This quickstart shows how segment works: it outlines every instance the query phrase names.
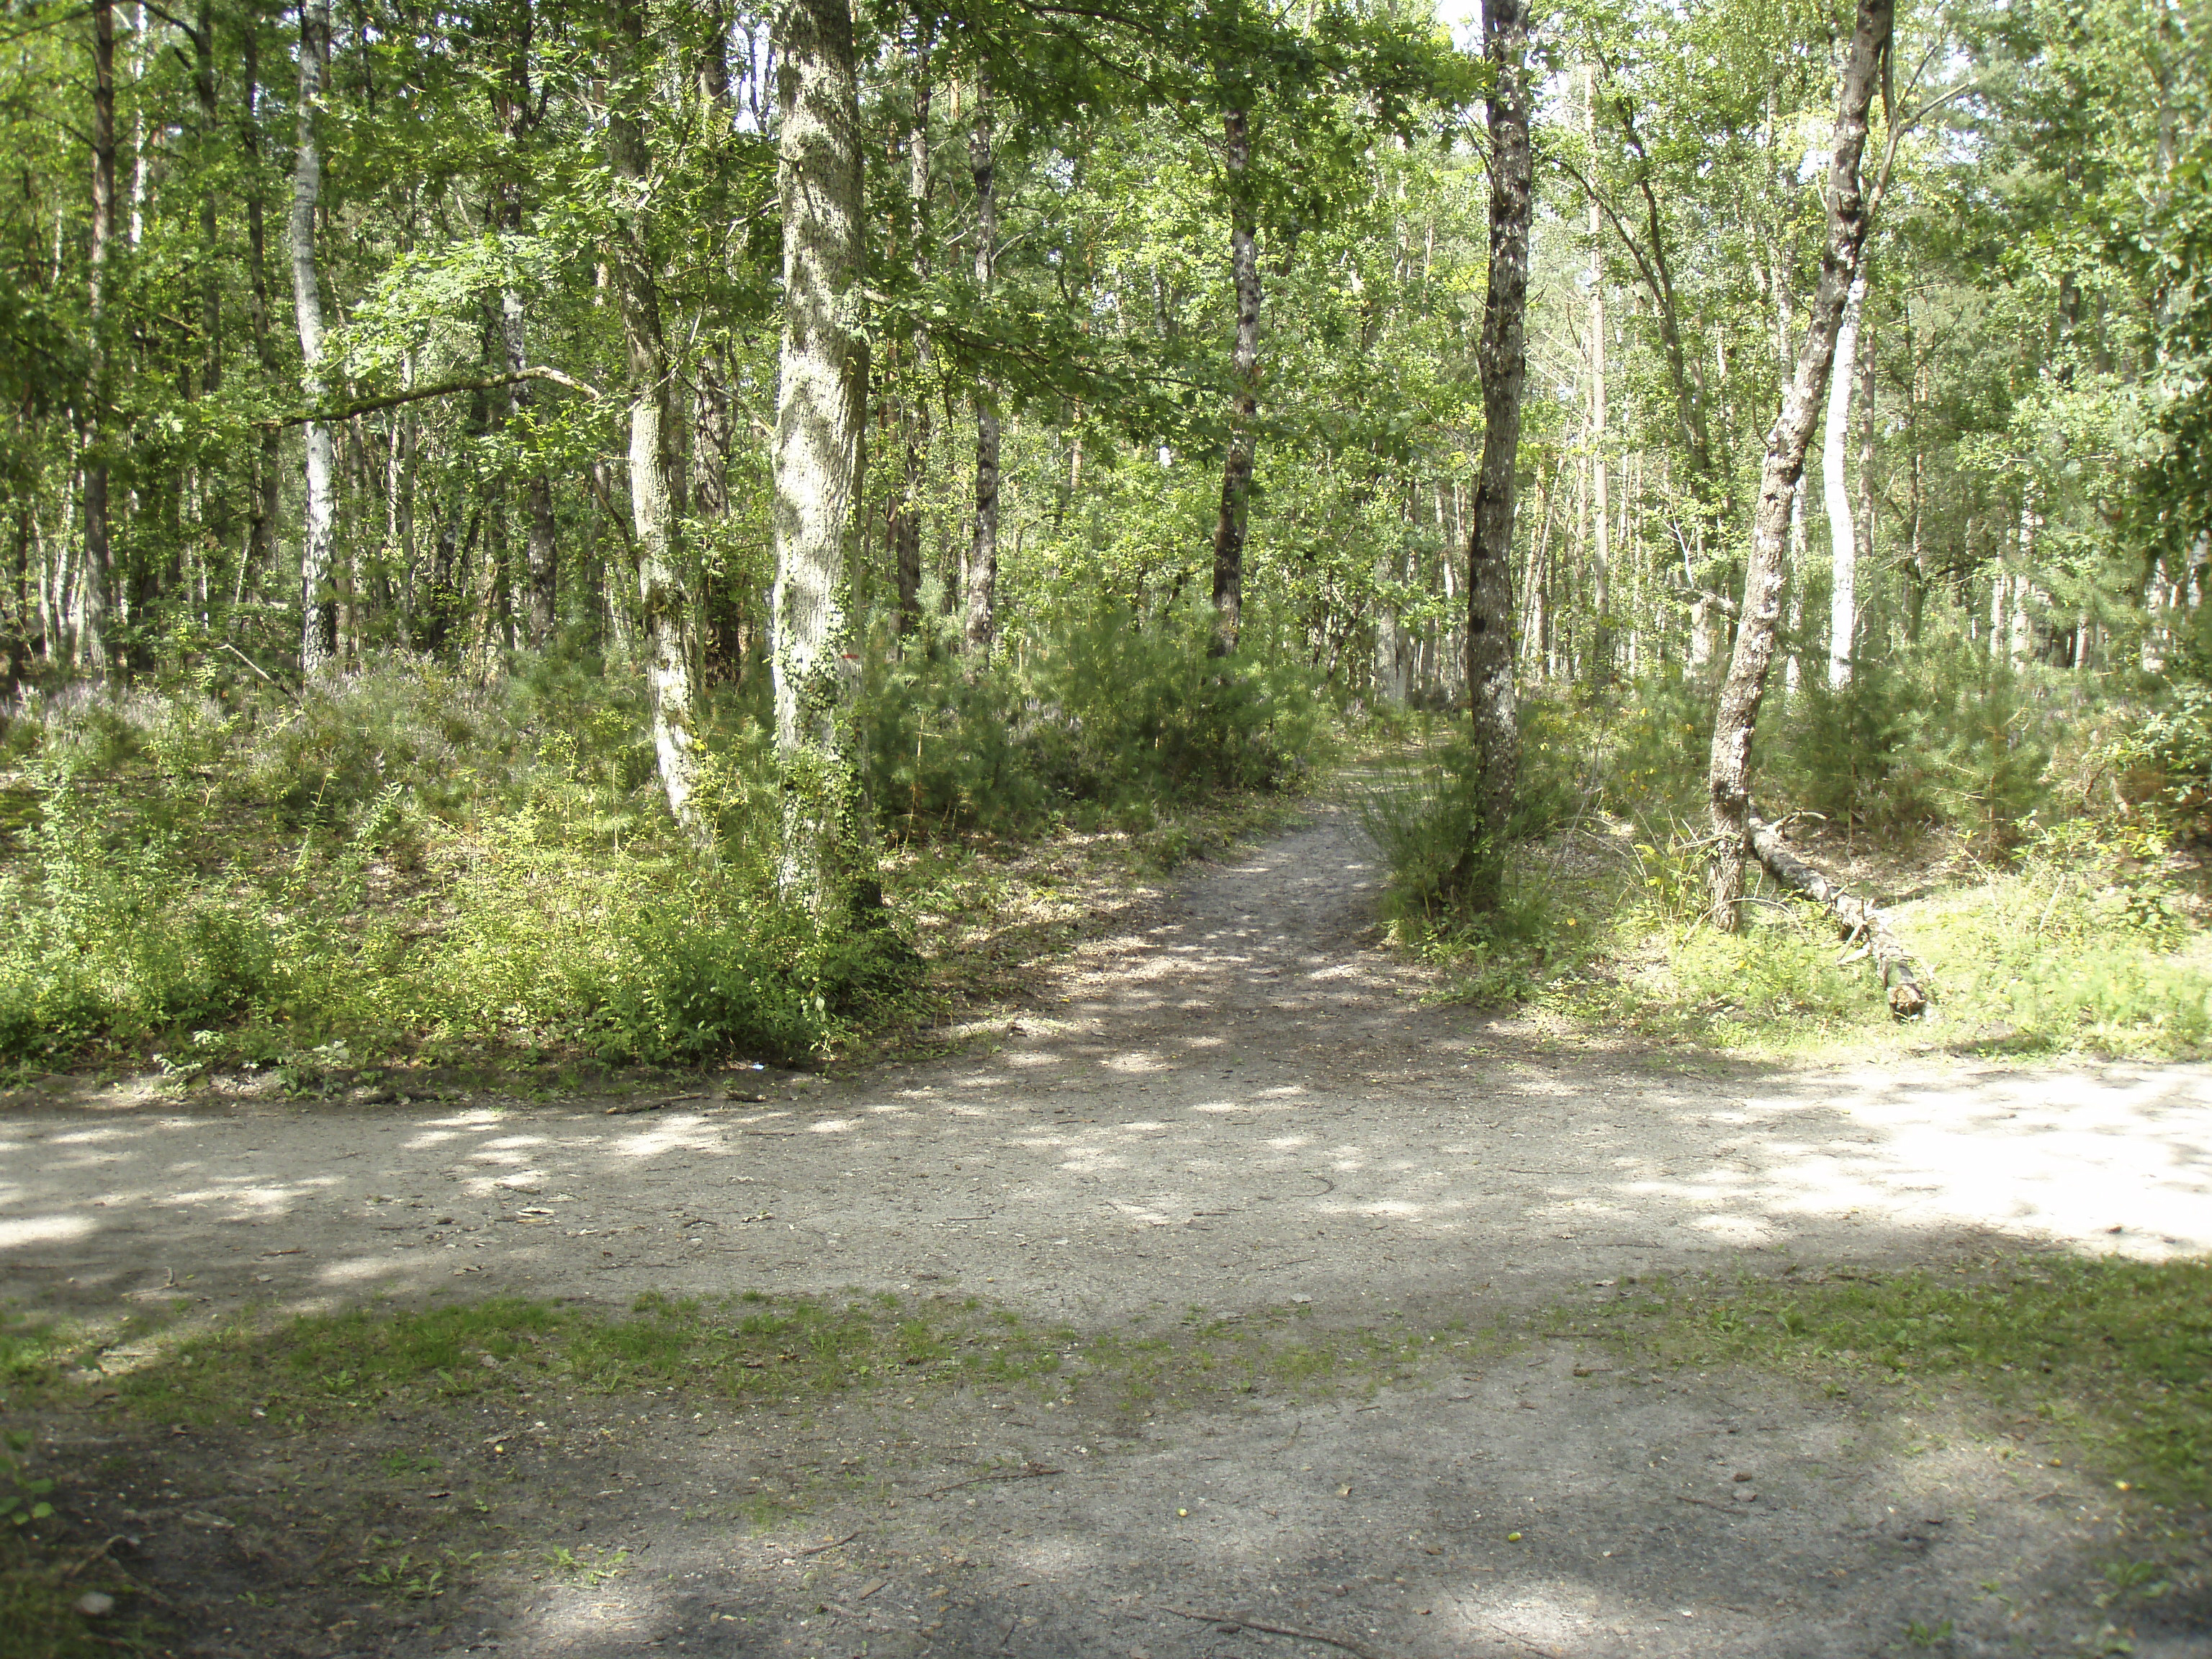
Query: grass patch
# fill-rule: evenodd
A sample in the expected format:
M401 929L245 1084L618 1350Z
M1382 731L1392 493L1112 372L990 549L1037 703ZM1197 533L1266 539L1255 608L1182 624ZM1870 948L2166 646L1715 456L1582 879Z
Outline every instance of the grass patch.
M1994 1406L2030 1414L2051 1434L2073 1443L2096 1472L2158 1502L2200 1509L2212 1505L2212 1260L2146 1263L2113 1259L2012 1258L1952 1269L1886 1272L1842 1269L1723 1282L1650 1283L1601 1304L1563 1311L1564 1328L1611 1341L1645 1364L1755 1366L1833 1389L1957 1381Z
M529 1395L672 1390L736 1402L784 1402L850 1391L1010 1388L1127 1411L1158 1411L1258 1391L1320 1395L1365 1391L1417 1377L1440 1351L1464 1364L1470 1347L1498 1338L1455 1325L1440 1339L1393 1320L1380 1327L1316 1331L1304 1304L1217 1317L1196 1311L1096 1333L1042 1323L974 1297L850 1294L842 1300L746 1294L709 1299L642 1296L623 1316L517 1297L414 1310L380 1307L272 1321L248 1318L171 1340L142 1336L126 1346L50 1327L10 1401L20 1407L53 1403L107 1355L107 1382L125 1408L161 1422L250 1424L297 1430L376 1413Z

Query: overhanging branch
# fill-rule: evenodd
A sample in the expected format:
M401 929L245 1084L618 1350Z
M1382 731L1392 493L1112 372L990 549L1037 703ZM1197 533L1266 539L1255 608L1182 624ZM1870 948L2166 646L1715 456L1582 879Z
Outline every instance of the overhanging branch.
M356 401L344 404L255 422L260 429L278 429L319 422L337 422L410 403L460 393L490 390L528 380L544 380L579 392L597 402L603 395L595 388L550 367L535 366L494 376L447 381Z

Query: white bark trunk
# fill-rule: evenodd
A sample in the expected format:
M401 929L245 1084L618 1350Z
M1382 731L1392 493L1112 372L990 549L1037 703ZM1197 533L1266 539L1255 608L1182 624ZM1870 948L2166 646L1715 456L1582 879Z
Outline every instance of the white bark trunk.
M330 0L307 0L301 9L301 44L295 150L289 231L296 323L303 360L302 389L310 407L322 405L328 393L322 371L325 325L317 270L314 233L322 176L315 120L330 36ZM316 419L306 424L306 509L301 553L302 618L301 669L304 678L328 667L335 650L335 605L331 580L334 537L334 444L329 424Z
M1854 514L1846 482L1846 455L1858 339L1867 287L1863 267L1850 286L1835 351L1835 370L1830 375L1823 441L1822 469L1824 502L1831 538L1832 574L1828 681L1831 689L1840 690L1850 684L1856 619L1856 578L1859 552Z

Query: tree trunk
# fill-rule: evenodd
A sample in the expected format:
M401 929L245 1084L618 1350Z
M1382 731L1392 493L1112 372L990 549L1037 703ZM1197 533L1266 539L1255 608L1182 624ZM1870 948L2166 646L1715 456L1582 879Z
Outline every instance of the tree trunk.
M246 198L249 265L249 322L263 386L273 390L276 368L258 120L258 21L250 15L242 25L245 85L241 104L241 140L246 160ZM276 553L276 523L280 507L280 432L269 427L261 432L250 500L250 520L244 564L273 567ZM243 589L246 571L241 569L240 587Z
M1859 175L1870 109L1891 41L1893 0L1859 0L1853 38L1842 74L1828 185L1828 228L1818 285L1781 413L1768 434L1739 628L1716 715L1709 764L1709 812L1717 844L1709 884L1714 923L1727 932L1740 927L1743 859L1748 832L1752 745L1775 647L1790 510L1831 370L1850 289L1858 276L1870 216Z
M1255 462L1260 318L1262 294L1257 260L1256 216L1249 184L1250 146L1247 111L1231 110L1223 114L1224 152L1231 216L1231 269L1237 308L1231 362L1233 409L1214 538L1212 601L1214 613L1214 653L1233 653L1241 632L1243 562L1250 488Z
M775 586L771 610L771 660L783 795L779 886L787 897L822 913L837 903L849 878L864 826L846 719L851 682L845 594L847 544L861 477L867 349L851 314L854 289L863 277L861 141L850 0L787 0L781 16L779 182L783 227L784 309L774 454Z
M916 322L910 337L909 376L912 386L905 400L903 427L904 475L891 532L899 635L912 635L920 621L924 502L931 426L931 402L925 385L933 348L927 324ZM914 118L908 137L908 191L910 263L918 289L927 278L931 264L928 237L930 78L931 39L926 21L916 40L915 58L915 95Z
M106 422L107 368L106 324L109 258L116 232L116 171L114 30L112 0L94 0L94 69L92 221L90 228L88 388L83 495L85 546L78 651L97 674L108 667L108 591L112 568Z
M994 636L1000 471L1000 424L994 386L988 376L979 376L975 393L975 506L971 544L963 575L964 637L967 652L980 663L988 658ZM976 82L975 112L968 144L979 213L973 270L978 291L988 301L994 283L998 222L992 107L987 74L979 69Z
M289 234L297 329L302 351L302 392L310 409L323 407L329 392L321 372L325 327L313 236L322 177L315 118L330 49L330 0L305 0L301 9L301 42L295 149ZM302 617L301 670L303 678L317 674L331 665L336 648L336 609L333 586L335 449L330 426L319 419L306 422L306 511L302 532L301 573Z
M497 185L501 230L519 240L523 229L522 179L528 172L524 154L536 124L530 64L534 25L532 0L514 0L506 76L494 89L495 112L508 145L507 177ZM556 625L558 552L550 479L542 467L533 468L523 480L526 529L524 629L526 641L532 650L544 647ZM508 372L518 375L528 367L526 319L523 295L509 288L501 292L501 334ZM530 445L534 381L518 379L508 386L508 428L518 444Z
M1610 535L1607 440L1608 423L1604 268L1601 249L1601 212L1595 199L1589 207L1589 230L1591 240L1591 289L1589 303L1588 367L1589 374L1589 434L1592 469L1592 520L1595 534L1591 547L1593 616L1593 682L1601 686L1611 682L1612 554ZM1595 69L1586 66L1586 132L1595 144Z
M1479 362L1486 426L1469 541L1467 659L1477 775L1477 822L1448 884L1460 903L1480 913L1492 913L1502 904L1507 830L1515 798L1519 754L1511 572L1517 462L1526 364L1525 319L1533 191L1533 161L1530 143L1531 76L1527 61L1529 27L1528 0L1488 0L1484 9L1486 53L1495 76L1486 105L1491 147L1490 264Z
M657 769L672 816L694 841L704 842L712 832L694 805L698 769L689 636L690 599L684 580L678 516L684 498L679 405L663 328L652 196L655 183L644 114L650 91L645 0L620 0L617 20L623 63L617 82L623 91L609 109L606 143L611 166L623 189L611 259L623 330L630 392L629 465L633 532Z
M1866 275L1863 266L1850 288L1834 350L1834 368L1829 377L1822 457L1824 504L1830 532L1832 574L1828 683L1832 690L1847 687L1851 680L1856 607L1856 577L1861 552L1846 477L1846 460L1859 332L1866 292Z

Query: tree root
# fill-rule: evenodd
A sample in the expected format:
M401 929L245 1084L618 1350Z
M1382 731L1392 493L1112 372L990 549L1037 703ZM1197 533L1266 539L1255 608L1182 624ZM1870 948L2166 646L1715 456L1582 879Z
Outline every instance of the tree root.
M1827 910L1844 933L1846 945L1860 947L1852 954L1869 956L1881 976L1890 1009L1899 1018L1914 1018L1926 1007L1927 994L1912 971L1911 955L1890 929L1887 916L1870 901L1857 898L1789 850L1778 829L1752 815L1747 819L1750 847L1762 866L1784 889L1814 901Z

